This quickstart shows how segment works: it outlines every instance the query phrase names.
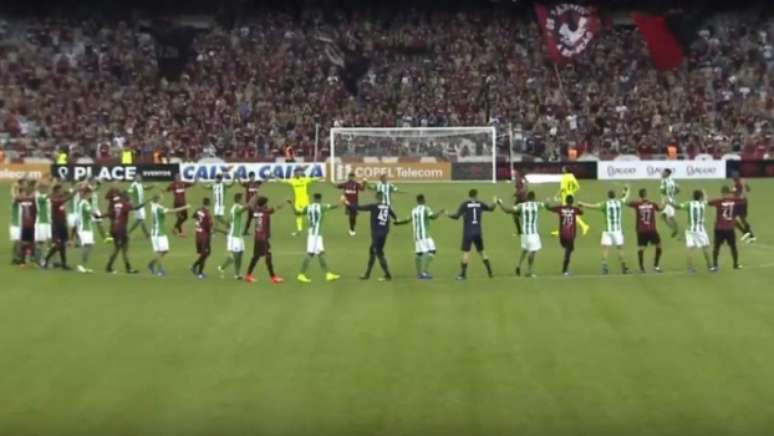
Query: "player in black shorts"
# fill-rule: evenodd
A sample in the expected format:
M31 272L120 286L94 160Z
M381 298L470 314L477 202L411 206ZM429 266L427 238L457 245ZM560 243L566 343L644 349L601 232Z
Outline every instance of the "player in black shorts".
M383 193L376 191L376 203L365 205L357 205L357 211L370 211L371 235L371 244L369 248L369 258L366 272L360 278L363 280L368 280L375 262L377 258L384 273L384 277L379 280L391 280L391 276L386 258L384 254L384 249L390 228L390 220L396 221L397 217L395 213L388 204L383 204Z
M482 236L482 227L481 225L483 212L490 212L495 210L495 206L486 204L481 202L477 199L478 192L475 188L469 191L469 199L461 203L456 213L448 214L449 217L456 220L463 217L463 235L461 247L463 254L461 264L461 271L456 279L465 281L471 248L475 247L482 259L490 278L493 277L490 261L484 249L484 244Z

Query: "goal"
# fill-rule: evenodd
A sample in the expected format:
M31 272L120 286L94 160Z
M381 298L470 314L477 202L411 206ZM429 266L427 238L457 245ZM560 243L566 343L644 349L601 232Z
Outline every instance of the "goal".
M351 172L358 178L377 178L383 174L392 180L407 182L438 181L453 181L455 173L464 167L467 181L496 181L496 131L494 126L475 127L416 127L382 128L359 127L351 128L333 127L330 132L330 146L331 180L335 182L345 180Z

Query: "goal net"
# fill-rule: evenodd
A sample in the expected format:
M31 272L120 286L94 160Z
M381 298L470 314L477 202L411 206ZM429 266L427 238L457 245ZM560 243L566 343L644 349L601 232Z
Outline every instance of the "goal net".
M455 170L462 164L475 169L475 177L471 180L496 181L496 135L495 128L491 126L479 127L414 127L392 128L331 128L330 135L331 180L336 181L345 180L351 172L359 179L363 177L373 179L385 175L392 180L413 182L428 181L453 181Z

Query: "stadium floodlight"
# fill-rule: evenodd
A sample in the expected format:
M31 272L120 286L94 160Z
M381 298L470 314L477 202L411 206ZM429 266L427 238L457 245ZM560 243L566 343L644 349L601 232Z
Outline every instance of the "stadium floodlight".
M354 172L360 177L372 178L384 173L399 181L452 181L452 169L455 164L477 164L474 180L496 182L496 130L494 126L474 126L472 127L406 127L388 128L366 127L335 127L330 130L330 143L331 181L345 180L349 172Z

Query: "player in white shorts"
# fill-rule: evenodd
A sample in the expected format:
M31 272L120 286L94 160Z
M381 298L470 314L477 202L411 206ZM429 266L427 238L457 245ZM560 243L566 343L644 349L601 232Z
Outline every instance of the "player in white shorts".
M701 250L706 262L708 270L712 270L712 264L709 250L710 240L705 227L705 215L707 203L705 199L707 194L700 190L693 191L693 200L682 204L671 204L677 208L688 212L688 226L685 232L686 244L688 250L687 261L689 272L695 272L693 257L696 250Z
M166 276L166 271L161 262L163 258L169 251L169 244L165 224L165 218L167 214L174 213L188 209L191 205L187 205L172 209L167 208L160 204L161 196L157 194L152 197L150 209L152 217L151 241L153 250L156 255L147 266L153 275Z
M223 174L217 174L215 180L211 186L213 203L213 215L218 223L225 225L226 223L225 218L225 196L226 192L231 186L231 184L226 184L223 180Z
M88 268L89 257L94 243L94 220L95 212L93 209L92 202L88 199L91 190L88 186L83 188L83 195L78 204L78 220L77 231L81 246L81 260L77 268L78 271L84 273L93 273L92 269Z
M132 204L136 206L145 205L145 196L144 198L145 191L153 189L153 185L144 185L142 182L142 175L136 174L134 181L130 184L129 191ZM139 226L147 239L150 235L146 225L146 211L144 206L134 210L135 220L128 232L130 235Z
M532 190L527 193L527 201L519 203L510 208L504 207L501 199L497 199L497 203L504 212L511 214L518 214L521 221L521 228L522 232L520 237L521 247L521 255L516 268L516 275L521 276L523 263L526 259L528 261L526 277L534 277L533 270L534 263L537 252L542 249L542 242L538 230L538 219L540 210L546 208L544 203L535 201L535 194Z
M418 279L424 280L433 279L429 271L429 267L436 253L436 246L433 239L429 234L429 229L430 221L436 219L445 213L444 208L435 214L430 207L425 205L426 201L424 194L419 194L416 198L417 206L412 210L410 218L403 220L396 221L394 225L402 225L412 222L415 250L415 265Z
M579 205L589 209L596 209L602 211L605 215L605 219L606 227L602 234L601 242L602 250L602 271L604 275L609 273L608 259L610 247L614 247L616 249L623 274L627 274L629 271L625 261L623 249L625 240L622 228L622 214L623 208L629 196L630 191L627 185L620 200L616 197L616 193L612 190L608 190L608 198L605 202L596 204L591 204L579 202Z
M679 232L679 228L675 218L675 205L678 203L676 198L679 191L679 187L673 176L671 169L664 169L662 176L660 187L660 191L665 198L666 202L662 212L665 221L672 231L671 235L673 238L677 236Z
M245 215L252 209L242 204L243 194L237 192L234 196L234 203L229 212L230 217L227 239L227 251L231 254L222 265L216 267L223 277L226 269L233 263L234 265L234 278L238 280L242 280L241 271L242 259L245 245L243 236L245 229ZM253 197L257 200L257 196Z
M313 202L302 209L295 211L296 215L306 215L308 227L308 233L306 251L307 255L305 257L299 274L296 279L302 283L310 283L311 279L306 274L312 259L316 256L327 281L333 281L338 280L340 276L329 271L325 254L323 238L321 233L324 217L327 212L338 207L337 205L321 204L321 194L315 193L313 196Z

